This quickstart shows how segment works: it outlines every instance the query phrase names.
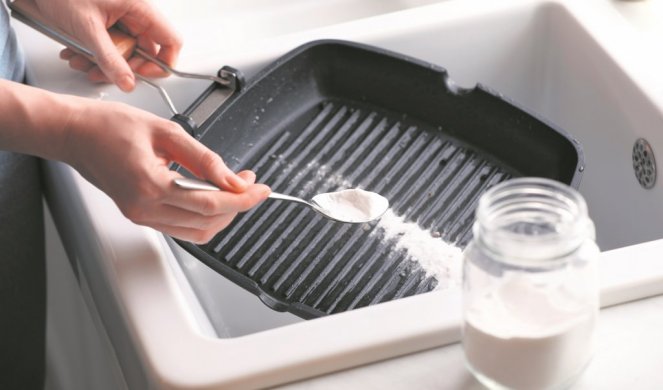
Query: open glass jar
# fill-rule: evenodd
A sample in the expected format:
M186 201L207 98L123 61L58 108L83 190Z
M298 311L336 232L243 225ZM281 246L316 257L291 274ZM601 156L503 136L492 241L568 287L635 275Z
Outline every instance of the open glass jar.
M599 293L597 263L599 251L595 243L595 231L583 197L572 188L552 180L536 178L522 178L504 182L487 191L480 199L473 231L475 237L465 251L463 283L463 344L467 365L480 382L492 389L550 389L565 388L574 382L589 362L593 352L593 336L599 309Z

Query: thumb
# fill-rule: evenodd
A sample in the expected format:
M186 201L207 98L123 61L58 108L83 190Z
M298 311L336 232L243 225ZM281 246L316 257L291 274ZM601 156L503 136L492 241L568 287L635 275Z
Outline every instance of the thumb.
M246 176L245 172L241 176L236 174L229 168L226 165L218 154L207 148L188 134L176 124L170 122L179 128L176 137L165 139L163 147L171 160L177 162L198 177L208 180L222 189L238 193L246 190L249 184L242 176Z
M88 34L89 44L95 56L94 60L105 75L124 92L130 92L135 86L135 77L128 63L122 56L119 50L115 45L104 25L99 23L94 23L91 27L92 31Z

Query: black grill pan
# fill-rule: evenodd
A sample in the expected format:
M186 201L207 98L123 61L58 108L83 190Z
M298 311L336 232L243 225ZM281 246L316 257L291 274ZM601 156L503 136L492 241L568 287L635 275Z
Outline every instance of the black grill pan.
M479 196L491 186L515 176L545 176L577 187L584 167L580 144L563 132L533 116L481 85L471 89L460 89L450 82L444 69L409 57L354 43L328 40L305 44L272 63L192 130L202 143L219 153L233 169L253 169L261 181L271 186L274 191L309 198L318 193L358 186L387 196L394 212L440 235L440 239L463 247L470 241L474 210ZM230 280L259 296L266 304L276 310L286 310L307 319L431 291L441 282L429 277L405 250L396 250L394 241L384 240L384 232L374 224L354 225L332 222L303 207L278 201L268 201L241 216L205 246L177 241L187 251ZM208 111L218 86L212 86L184 113L195 118L197 109Z

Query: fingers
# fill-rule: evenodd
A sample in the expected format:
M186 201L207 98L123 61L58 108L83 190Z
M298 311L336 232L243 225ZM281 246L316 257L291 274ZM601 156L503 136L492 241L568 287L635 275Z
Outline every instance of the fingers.
M96 65L85 57L79 54L72 50L68 49L63 49L60 53L60 58L69 62L69 66L73 69L80 71L90 73L91 69L96 68ZM108 79L104 77L104 81L108 81Z
M261 184L250 184L243 193L235 193L227 191L219 191L189 190L177 188L169 198L163 202L206 216L210 216L247 211L266 199L271 191L268 186Z
M69 66L73 69L78 70L84 72L88 72L91 68L95 66L95 64L84 57L79 55L76 55L69 59Z
M161 148L165 153L167 158L178 163L183 166L196 176L210 181L224 190L240 193L246 190L248 185L247 182L227 167L220 156L207 148L185 132L178 126L174 131L164 134L164 138L160 141Z
M256 174L252 171L248 170L244 170L236 174L240 177L247 183L250 184L254 184L256 179Z
M73 51L69 49L63 49L60 54L60 58L68 61L71 68L79 71L86 72L89 80L96 83L107 83L111 81L96 64L90 61L85 57L77 54ZM133 56L128 61L128 63L133 72L138 73L147 77L164 77L169 75L159 67L139 56Z
M204 244L208 242L220 231L226 228L232 221L237 214L228 214L214 220L215 224L211 225L204 229L199 229L168 225L160 224L153 224L151 227L171 236L183 240L192 242L196 244Z
M109 80L117 85L122 91L129 92L135 87L135 79L132 71L129 65L118 51L110 37L104 25L99 22L95 22L88 25L91 30L87 35L89 47L95 54L95 60L100 69Z
M204 244L213 238L217 233L230 225L236 216L237 212L222 213L209 216L203 215L197 212L184 209L166 204L160 205L157 211L149 214L159 219L152 221L140 221L141 224L147 225L176 238L200 244ZM248 183L253 184L255 180L255 174L250 171L243 171L237 174ZM215 196L215 193L208 191L206 195ZM241 196L237 194L230 194L234 196Z
M133 90L135 86L135 79L134 72L150 77L166 77L168 73L152 62L140 60L140 56L133 56L129 62L124 59L105 28L109 27L103 24L109 21L103 18L92 18L82 25L78 37L95 55L94 59L98 67L93 65L69 49L62 50L61 57L69 62L72 68L88 73L88 78L94 82L104 82L109 81L116 84L122 90L126 92ZM118 24L131 35L136 38L139 47L169 65L173 67L182 48L182 41L177 33L160 13L147 3L139 3L134 8L117 19Z
M121 23L127 31L138 39L138 46L146 52L173 67L176 62L182 48L182 41L180 36L168 22L166 18L157 10L151 7L147 7L142 9L134 15L127 15L121 19ZM168 73L155 64L150 62L146 62L135 70L142 75L149 77L163 77L168 75Z
M167 204L160 204L157 208L147 219L140 221L135 221L147 225L157 225L178 227L186 229L201 230L213 229L216 233L221 229L219 220L225 219L229 216L233 217L238 213L229 213L207 216Z
M87 73L88 80L89 80L96 83L109 83L111 82L108 78L98 66L93 66Z
M143 59L142 55L136 57L144 60L137 66L132 68L138 73L147 77L166 77L170 74L155 63ZM149 37L144 35L139 37L138 42L138 46L149 54L154 57L159 58L160 46ZM165 61L169 66L174 66L175 59L171 61Z
M178 57L182 47L182 41L178 33L173 29L171 25L166 22L166 18L154 9L151 9L148 16L151 23L148 30L145 31L143 39L139 33L139 43L143 48L152 49L151 54L156 55L162 61L172 66L176 63ZM149 47L150 44L157 44L159 48L158 54L155 50L155 46ZM145 38L150 39L153 43L147 41Z
M68 48L66 48L60 51L60 58L64 60L68 60L77 54L72 50Z

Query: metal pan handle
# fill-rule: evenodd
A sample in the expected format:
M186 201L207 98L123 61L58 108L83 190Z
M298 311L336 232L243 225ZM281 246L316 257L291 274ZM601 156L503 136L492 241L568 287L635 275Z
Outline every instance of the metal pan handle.
M129 59L133 54L139 55L149 61L154 63L165 71L179 77L196 79L209 80L234 91L239 88L238 76L230 72L222 72L219 76L190 73L179 71L171 67L162 61L152 56L139 47L135 38L116 27L110 27L108 32L117 50L125 59ZM91 61L96 63L94 52L85 47L82 43L56 27L51 26L41 14L34 0L7 0L13 17L38 31L84 56ZM177 117L183 117L174 105L169 95L165 89L142 75L134 73L136 78L157 90L173 115ZM189 117L185 122L193 123Z

